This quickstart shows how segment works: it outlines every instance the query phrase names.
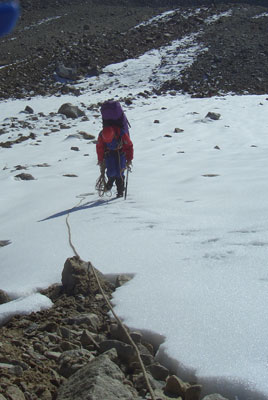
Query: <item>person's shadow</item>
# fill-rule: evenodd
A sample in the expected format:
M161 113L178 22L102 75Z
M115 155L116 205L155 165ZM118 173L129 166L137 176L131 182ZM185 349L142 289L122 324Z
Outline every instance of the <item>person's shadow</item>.
M38 222L42 222L48 220L64 216L74 212L81 211L88 209L105 205L114 200L116 200L116 198L112 198L107 200L101 199L97 200L88 202L80 206L75 207L65 210L61 211L43 219L38 221Z

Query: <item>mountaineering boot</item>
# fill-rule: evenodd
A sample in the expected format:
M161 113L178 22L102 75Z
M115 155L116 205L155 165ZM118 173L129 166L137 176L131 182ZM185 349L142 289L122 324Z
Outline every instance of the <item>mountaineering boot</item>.
M106 189L107 191L111 190L112 187L115 180L115 178L108 178L108 182L106 184Z
M117 198L122 197L123 197L124 189L124 177L116 178L117 194Z

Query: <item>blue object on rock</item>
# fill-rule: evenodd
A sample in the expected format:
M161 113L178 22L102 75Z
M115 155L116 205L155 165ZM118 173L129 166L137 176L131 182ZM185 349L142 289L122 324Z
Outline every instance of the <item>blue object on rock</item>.
M0 3L0 36L6 35L12 31L16 24L20 14L20 10L19 3L16 1L9 1L11 2L6 2Z

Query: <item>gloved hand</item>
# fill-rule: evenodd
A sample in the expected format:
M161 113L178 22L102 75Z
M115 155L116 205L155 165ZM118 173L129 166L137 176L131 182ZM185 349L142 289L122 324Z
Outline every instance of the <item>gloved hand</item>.
M100 168L101 173L104 173L105 171L106 165L105 167L105 162L103 159L102 161L98 161L98 164Z
M132 163L132 161L130 160L126 162L126 167L127 169L131 169Z

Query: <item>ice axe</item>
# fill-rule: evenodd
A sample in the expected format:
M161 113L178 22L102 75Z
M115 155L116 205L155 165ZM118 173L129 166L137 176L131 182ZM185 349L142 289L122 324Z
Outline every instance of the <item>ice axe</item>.
M129 167L127 167L126 182L125 189L124 200L126 200L127 196L128 182L129 172L131 172L131 168Z

